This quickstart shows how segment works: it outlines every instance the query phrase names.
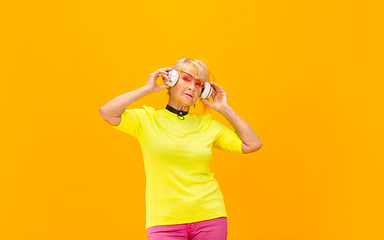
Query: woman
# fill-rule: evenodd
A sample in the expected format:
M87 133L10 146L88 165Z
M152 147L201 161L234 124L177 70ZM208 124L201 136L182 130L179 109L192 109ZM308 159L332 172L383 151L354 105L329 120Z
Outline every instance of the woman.
M257 151L262 145L261 141L251 127L228 105L227 95L219 85L209 81L209 76L207 67L202 61L183 58L175 63L171 68L161 68L151 74L145 86L133 91L118 96L110 101L100 108L101 117L115 128L138 138L141 144L146 175L146 229L149 240L171 239L218 240L225 240L227 236L227 216L222 193L209 167L213 147L228 151L240 153L249 153ZM212 119L212 115L197 116L188 112L208 86L209 83L213 89L212 96L213 101L202 99L205 104L219 112L231 123L235 131ZM140 109L125 110L133 102L146 95L158 92L167 87L170 101L164 110L156 110L145 105ZM172 86L169 73L173 69L177 70L176 84ZM155 80L159 77L163 77L165 85L158 85Z

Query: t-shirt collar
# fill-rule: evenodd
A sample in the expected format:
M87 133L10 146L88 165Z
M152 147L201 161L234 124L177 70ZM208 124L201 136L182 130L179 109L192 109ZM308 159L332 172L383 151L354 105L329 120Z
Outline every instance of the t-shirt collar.
M174 108L169 105L167 105L165 109L172 113L176 114L177 116L180 120L184 120L186 115L188 115L189 112L188 111L184 111L180 110Z

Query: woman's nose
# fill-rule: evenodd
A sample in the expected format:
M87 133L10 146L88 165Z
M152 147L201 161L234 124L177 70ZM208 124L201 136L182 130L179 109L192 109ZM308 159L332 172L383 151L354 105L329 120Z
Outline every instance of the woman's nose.
M195 83L193 80L189 82L189 87L188 85L189 89L190 89L194 91L195 91L196 85L195 87Z

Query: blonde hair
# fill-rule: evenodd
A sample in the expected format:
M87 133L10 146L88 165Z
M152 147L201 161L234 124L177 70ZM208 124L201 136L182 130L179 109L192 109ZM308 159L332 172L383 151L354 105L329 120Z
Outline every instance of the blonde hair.
M183 57L174 63L172 67L174 69L180 70L184 70L187 66L192 66L196 73L196 76L193 77L195 77L202 80L206 82L210 82L210 74L213 76L206 65L203 61L204 60L196 60Z

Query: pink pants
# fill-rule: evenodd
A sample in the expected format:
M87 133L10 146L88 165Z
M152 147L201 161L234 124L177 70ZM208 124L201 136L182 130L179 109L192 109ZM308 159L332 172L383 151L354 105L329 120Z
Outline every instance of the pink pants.
M183 224L171 225L165 225L153 226L147 229L147 235L149 240L227 240L227 216L218 218L202 221Z

